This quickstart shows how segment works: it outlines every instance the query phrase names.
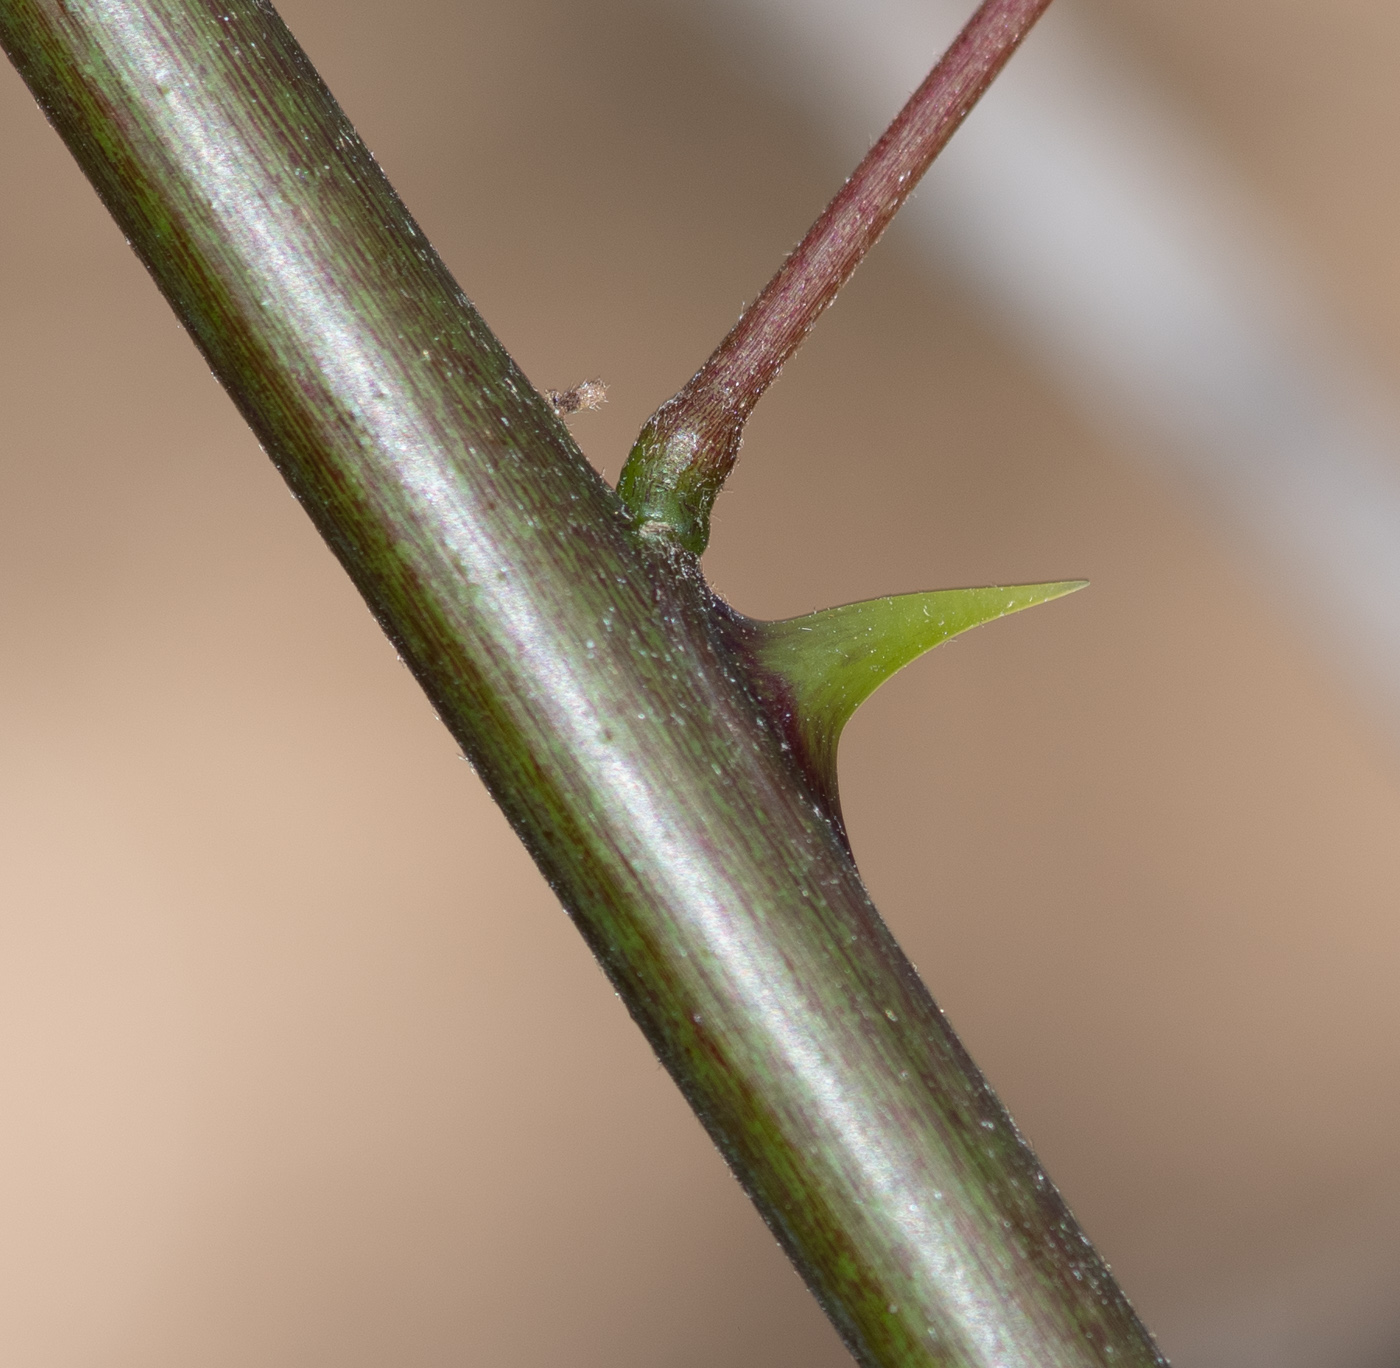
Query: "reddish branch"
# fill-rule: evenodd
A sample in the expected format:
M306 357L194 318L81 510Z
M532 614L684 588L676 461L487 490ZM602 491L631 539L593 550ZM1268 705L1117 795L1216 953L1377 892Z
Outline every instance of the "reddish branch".
M699 525L675 528L692 550L704 549L710 505L737 458L746 418L880 235L938 154L1051 0L986 0L777 273L697 373L644 427L619 489L641 517Z

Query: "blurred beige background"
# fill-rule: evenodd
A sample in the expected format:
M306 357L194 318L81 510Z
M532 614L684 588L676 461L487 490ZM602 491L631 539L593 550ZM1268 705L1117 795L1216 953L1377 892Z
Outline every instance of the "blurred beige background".
M0 1362L19 1368L439 1368L446 1365L818 1368L847 1360L509 832L8 67L0 75L0 394ZM896 227L758 413L706 562L722 592L757 617L918 587L1089 576L1091 590L945 647L876 696L846 734L842 793L858 856L879 905L1178 1365L1400 1365L1400 760L1193 496L1092 431L952 278L928 269ZM286 0L281 10L488 321L542 387L600 375L612 385L607 409L573 420L581 444L612 477L642 419L686 377L814 216L846 170L795 110L727 60L702 21L639 0L367 3ZM1390 383L1400 379L1399 9L1369 0L1082 0L1074 7L1150 66L1301 246L1336 313Z

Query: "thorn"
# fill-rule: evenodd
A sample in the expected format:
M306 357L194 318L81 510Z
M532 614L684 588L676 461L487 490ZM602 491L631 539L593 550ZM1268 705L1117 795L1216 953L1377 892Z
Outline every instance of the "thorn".
M948 590L893 596L822 610L797 618L771 622L743 621L741 647L753 662L757 690L780 721L789 742L835 821L841 822L836 776L836 750L842 729L858 707L882 682L930 649L971 628L1084 588L1085 581L1063 581L1043 584Z

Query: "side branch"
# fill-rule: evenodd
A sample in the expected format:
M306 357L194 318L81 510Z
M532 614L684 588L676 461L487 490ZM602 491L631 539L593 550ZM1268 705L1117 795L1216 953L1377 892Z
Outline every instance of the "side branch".
M693 574L671 573L461 292L267 0L0 0L0 41L532 854L648 1039L863 1368L1159 1368L1163 1362L1110 1275L872 906L838 828L819 803L746 673L749 663L822 708L819 748L864 680L813 665L804 626L750 630ZM898 603L824 617L827 641L869 652L869 622L911 624ZM953 600L928 623L933 634L957 627ZM887 668L902 648L884 645L872 663Z
M652 416L640 434L622 474L618 492L642 525L670 532L689 550L699 554L708 542L710 508L737 458L745 424L755 405L901 207L918 182L1051 0L986 0L776 274L686 386Z

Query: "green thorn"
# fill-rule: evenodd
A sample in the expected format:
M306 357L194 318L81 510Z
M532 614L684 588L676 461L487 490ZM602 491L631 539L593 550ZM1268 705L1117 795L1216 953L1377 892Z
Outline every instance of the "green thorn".
M1035 585L944 590L892 596L821 610L802 617L754 624L753 650L761 668L775 677L788 695L805 763L834 811L838 813L835 756L840 733L861 702L897 671L932 648L969 629L1017 611L1064 596L1085 586L1088 581L1078 580Z

